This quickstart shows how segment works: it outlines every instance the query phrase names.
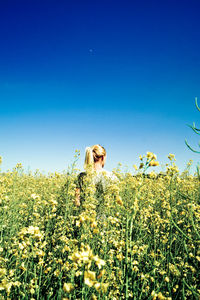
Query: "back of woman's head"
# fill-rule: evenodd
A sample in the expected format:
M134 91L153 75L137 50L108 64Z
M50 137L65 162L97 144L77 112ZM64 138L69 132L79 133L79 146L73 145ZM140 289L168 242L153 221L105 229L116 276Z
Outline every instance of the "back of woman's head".
M90 147L86 147L85 152L85 159L84 168L87 169L87 167L91 166L92 168L94 167L94 163L98 161L105 156L106 156L106 151L104 147L98 144L97 144Z

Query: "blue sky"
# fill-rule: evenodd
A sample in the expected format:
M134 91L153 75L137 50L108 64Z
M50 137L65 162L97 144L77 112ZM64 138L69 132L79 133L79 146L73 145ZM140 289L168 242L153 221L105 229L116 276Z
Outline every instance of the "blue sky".
M200 113L196 110L194 99L200 96L200 64L199 13L200 5L198 0L185 1L75 1L6 1L0 4L0 101L0 129L1 145L0 154L3 158L2 170L12 169L19 161L27 168L34 169L38 168L42 171L63 171L72 162L75 149L81 150L81 157L78 166L82 169L85 147L99 143L107 149L108 159L105 167L109 170L116 167L119 162L130 167L139 161L138 156L149 151L156 153L160 162L166 163L168 153L175 153L180 170L183 170L188 160L193 159L195 165L199 160L199 156L189 151L184 144L185 137L193 147L198 145L198 137L186 126L194 121L198 124Z

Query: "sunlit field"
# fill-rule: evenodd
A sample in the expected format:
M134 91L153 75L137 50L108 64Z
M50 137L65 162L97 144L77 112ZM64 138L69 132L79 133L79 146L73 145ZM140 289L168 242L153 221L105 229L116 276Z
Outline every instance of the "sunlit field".
M134 168L132 173L125 173L118 168L114 171L118 179L114 182L110 182L104 193L99 193L91 182L91 175L89 171L85 181L84 200L79 208L74 205L77 175L76 162L80 153L76 152L75 163L63 174L53 173L46 176L38 171L32 173L23 171L23 167L19 164L11 171L0 172L0 299L143 299L200 299L200 198L199 173L189 175L189 163L184 172L180 174L173 155L169 155L169 162L165 167L165 171L161 174L156 174L156 167L158 163L154 154L150 153L140 157L140 164Z

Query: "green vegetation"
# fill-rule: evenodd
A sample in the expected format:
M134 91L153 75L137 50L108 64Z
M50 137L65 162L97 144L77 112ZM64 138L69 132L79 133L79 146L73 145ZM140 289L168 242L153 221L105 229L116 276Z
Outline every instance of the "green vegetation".
M146 156L142 156L137 176L127 173L122 173L119 169L114 172L120 181L110 182L103 195L104 212L100 216L97 214L98 196L95 189L91 182L91 173L86 177L85 200L81 207L74 206L77 171L74 165L71 171L66 174L53 173L46 176L39 172L26 174L19 163L11 172L0 173L0 299L142 299L199 299L200 295L200 189L197 175L189 175L188 169L180 175L175 162L174 154L169 155L169 162L164 175L156 176L153 172L147 177L143 176L143 168L158 165L155 155L148 152Z

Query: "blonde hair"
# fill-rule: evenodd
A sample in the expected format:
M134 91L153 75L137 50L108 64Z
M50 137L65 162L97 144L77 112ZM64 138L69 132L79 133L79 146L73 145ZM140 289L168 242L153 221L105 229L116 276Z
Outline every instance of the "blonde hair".
M97 144L90 147L86 147L85 152L85 156L84 169L87 169L87 167L91 166L93 170L94 166L94 163L98 161L101 158L106 155L106 151L104 147L98 144Z

